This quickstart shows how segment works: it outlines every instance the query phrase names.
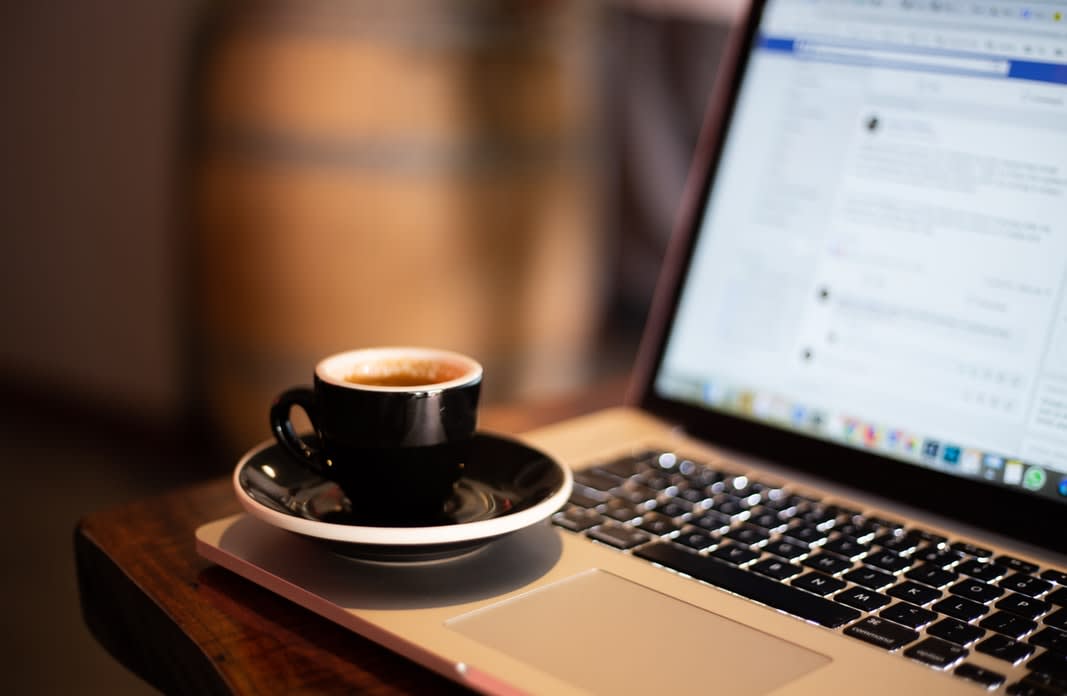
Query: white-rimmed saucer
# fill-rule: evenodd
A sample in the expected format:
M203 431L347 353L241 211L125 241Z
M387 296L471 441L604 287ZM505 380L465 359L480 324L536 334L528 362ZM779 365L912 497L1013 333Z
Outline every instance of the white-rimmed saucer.
M402 491L380 491L380 495L396 498L396 509L386 518L368 518L338 485L309 470L271 440L256 447L243 456L234 470L233 483L240 504L253 516L276 527L325 543L342 555L368 561L402 563L434 561L471 553L496 539L542 521L561 508L570 496L573 481L569 469L540 451L512 439L481 432L473 439L470 455L451 498L428 520L403 524L404 504Z

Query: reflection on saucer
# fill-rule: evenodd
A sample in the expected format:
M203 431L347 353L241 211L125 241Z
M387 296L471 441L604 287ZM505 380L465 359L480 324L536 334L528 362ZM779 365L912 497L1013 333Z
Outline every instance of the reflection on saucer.
M245 454L234 471L234 485L239 501L248 512L271 525L320 541L343 556L378 562L425 562L469 554L495 539L546 519L563 505L570 494L572 483L570 471L547 455L517 441L483 432L475 436L469 459L451 497L439 509L413 520L404 508L402 491L385 491L381 494L397 498L387 513L361 511L336 484L307 469L270 440Z

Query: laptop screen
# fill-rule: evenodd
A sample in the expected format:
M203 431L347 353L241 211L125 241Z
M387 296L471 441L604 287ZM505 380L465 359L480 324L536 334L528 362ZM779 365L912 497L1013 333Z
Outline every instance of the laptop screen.
M769 0L756 31L712 185L704 201L687 275L653 383L656 396L919 466L1067 504L1067 3L987 0Z

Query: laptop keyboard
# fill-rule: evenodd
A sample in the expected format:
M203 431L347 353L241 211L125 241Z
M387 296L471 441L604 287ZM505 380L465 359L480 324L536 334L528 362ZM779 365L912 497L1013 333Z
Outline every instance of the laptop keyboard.
M651 562L827 628L966 679L990 690L1004 686L1011 695L1067 695L1067 574L911 526L752 479L719 466L686 459L669 452L649 451L574 473L575 488L568 504L552 518L556 525ZM983 653L1005 667L1003 673L967 660L975 653ZM1008 680L1006 673L1018 664L1025 666L1025 677Z

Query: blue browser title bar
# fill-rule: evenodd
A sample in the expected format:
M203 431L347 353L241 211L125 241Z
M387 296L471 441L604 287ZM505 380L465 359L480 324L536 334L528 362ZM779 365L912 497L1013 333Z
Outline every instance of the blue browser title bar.
M831 41L760 35L758 45L761 50L792 54L798 59L852 65L1001 78L1018 79L1067 85L1067 64L1022 60L991 55L981 55L886 46L835 43Z

